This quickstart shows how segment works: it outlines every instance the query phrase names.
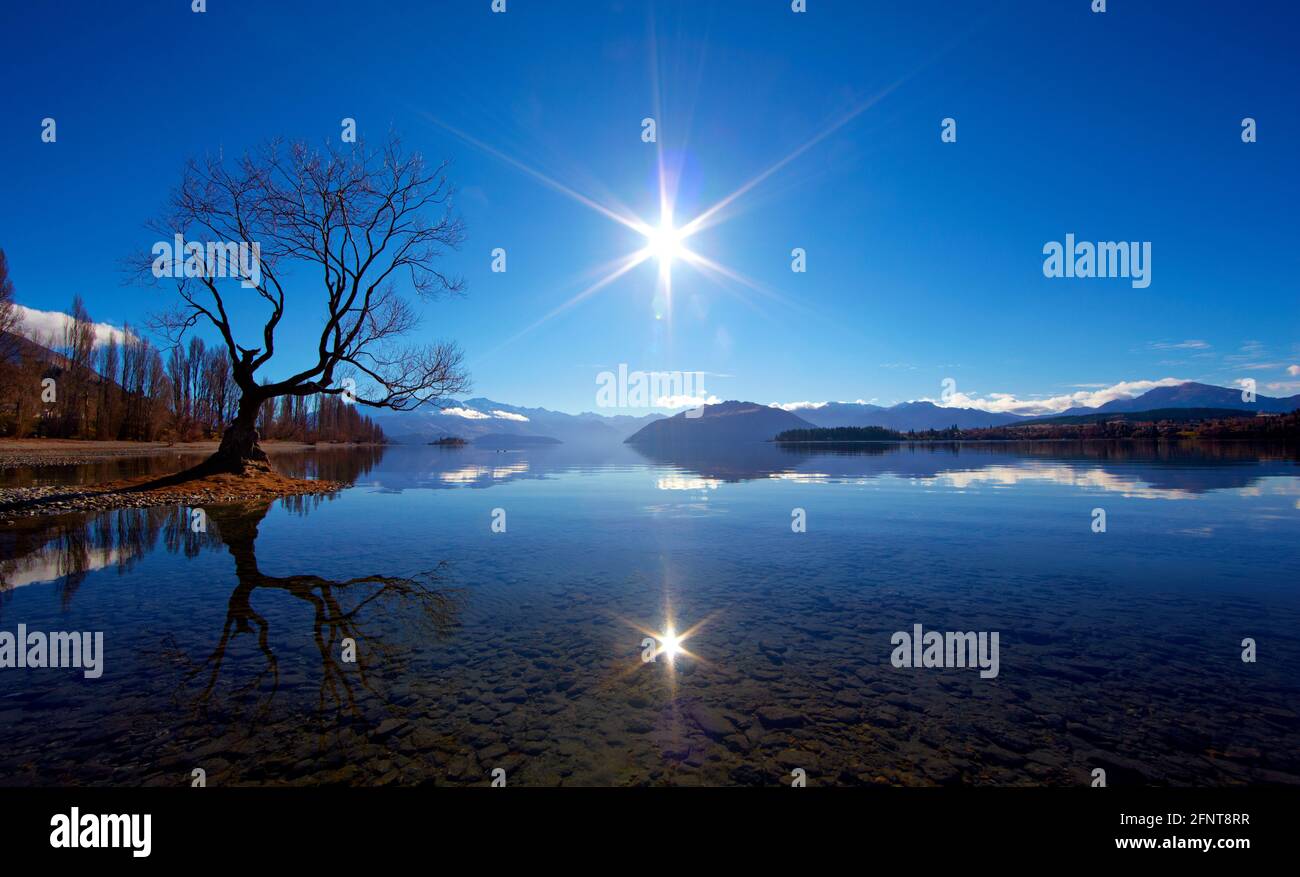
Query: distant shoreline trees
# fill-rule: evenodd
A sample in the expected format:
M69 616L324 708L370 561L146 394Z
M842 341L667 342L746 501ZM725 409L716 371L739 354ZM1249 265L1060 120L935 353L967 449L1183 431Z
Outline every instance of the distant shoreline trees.
M824 442L880 441L899 441L908 438L905 434L882 427L874 426L865 427L846 427L799 429L786 430L777 435L773 441L784 443Z
M902 432L874 426L800 429L783 431L772 440L779 443L926 442L962 441L1017 441L1127 439L1249 439L1275 441L1300 442L1300 409L1287 414L1256 415L1244 410L1238 415L1225 412L1203 417L1187 412L1177 412L1177 417L1153 411L1146 420L1143 413L1126 414L1122 419L1069 423L1028 423L985 428L962 429L955 426L946 429Z

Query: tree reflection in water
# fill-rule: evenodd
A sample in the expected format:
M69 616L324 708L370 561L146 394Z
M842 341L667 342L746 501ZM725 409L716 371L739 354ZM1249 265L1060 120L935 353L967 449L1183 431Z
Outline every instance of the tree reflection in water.
M203 550L221 545L218 534L192 530L189 507L172 505L147 508L129 508L93 513L58 514L15 518L0 525L0 599L14 587L37 582L55 581L66 610L74 594L90 572L111 566L124 573L155 548L161 535L167 551L194 558ZM388 448L384 446L321 447L307 451L281 451L274 453L275 468L290 477L319 479L350 483L369 473L380 462ZM129 476L166 474L186 465L186 457L174 454L160 454L35 470L69 484L100 482ZM314 494L281 498L282 507L295 514L304 515L338 494Z
M322 719L331 707L340 715L360 716L362 694L378 695L377 685L400 676L402 646L444 637L456 626L462 601L460 591L442 586L447 565L410 577L377 574L338 579L312 574L273 576L260 571L256 550L257 531L275 501L290 514L304 516L338 495L308 495L205 508L206 527L194 530L191 507L169 506L22 518L0 525L0 612L16 587L52 581L66 612L79 588L94 571L113 569L125 574L157 548L189 558L224 546L234 561L237 582L228 599L220 636L202 661L193 660L195 633L185 634L187 643L170 633L163 636L163 657L182 669L180 699L202 713L232 710L251 695L254 716L264 716L281 684L281 655L308 655L308 666L320 665L318 706ZM385 448L320 449L314 452L275 455L276 466L291 476L350 482L369 471L382 458ZM285 628L299 617L282 602L261 612L254 608L257 593L287 595L311 607L309 629L297 637L274 630L276 621ZM251 680L232 682L230 699L217 696L236 671L239 634L253 635L263 667ZM355 642L355 663L344 662L341 645L346 638ZM382 635L374 628L381 624L388 628Z
M207 673L207 682L196 703L206 710L217 685L228 647L238 634L254 634L266 668L241 689L259 690L269 675L270 691L265 694L258 711L264 714L279 687L279 663L271 644L271 623L252 606L257 589L274 589L302 601L312 608L312 638L321 669L318 709L323 717L332 704L335 711L359 717L356 685L379 697L370 671L382 662L395 659L399 648L362 629L362 616L369 608L381 613L395 604L404 609L402 623L415 627L418 641L426 635L442 639L456 626L462 602L460 592L439 586L447 564L413 577L368 575L338 580L311 574L273 576L260 571L255 549L258 527L268 511L269 502L211 508L209 518L234 560L238 584L229 599L224 627L217 645L205 662L190 673L190 679ZM349 671L343 657L344 640L355 643L355 671Z

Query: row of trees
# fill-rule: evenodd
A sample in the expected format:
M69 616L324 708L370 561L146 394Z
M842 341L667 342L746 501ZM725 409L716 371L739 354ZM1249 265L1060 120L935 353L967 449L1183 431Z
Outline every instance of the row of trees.
M902 433L879 426L866 426L864 427L845 427L798 429L787 430L780 433L773 440L780 443L880 441L897 441L906 437Z
M1126 415L1124 419L1084 422L1016 424L989 428L932 430L906 433L905 439L924 441L985 440L1022 440L1173 439L1196 438L1274 440L1293 442L1300 438L1300 411L1283 414L1258 415L1249 411L1243 411L1238 415L1196 416L1190 412L1183 416L1169 417L1142 413Z
M259 409L258 432L263 439L321 442L355 442L381 444L385 441L383 430L368 417L360 413L355 406L338 397L318 395L312 397L298 396L285 396L264 401Z
M773 439L778 443L911 441L1005 440L1028 441L1046 440L1232 438L1297 441L1300 437L1300 410L1280 415L1258 415L1245 410L1236 415L1227 413L1217 416L1199 416L1193 408L1175 417L1163 417L1156 413L1127 415L1126 419L1102 420L1084 422L1012 424L998 427L962 429L955 425L946 429L900 432L876 426L798 429L784 431Z
M165 354L130 326L110 334L95 325L80 297L74 300L63 329L33 339L26 337L19 310L15 307L4 254L0 250L0 435L14 437L53 437L103 440L188 441L216 438L237 413L240 395L225 346L208 348L200 337L190 336L187 346L175 345ZM266 399L258 415L259 430L263 438L312 442L384 442L383 430L342 398L317 395Z

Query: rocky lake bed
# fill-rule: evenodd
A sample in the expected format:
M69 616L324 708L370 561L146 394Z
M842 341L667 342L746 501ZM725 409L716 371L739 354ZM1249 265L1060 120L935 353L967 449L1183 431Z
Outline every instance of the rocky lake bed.
M174 508L67 513L45 535L29 530L2 575L0 626L106 631L106 673L93 683L60 671L0 674L0 721L12 731L0 762L0 784L185 785L198 767L211 785L488 785L499 768L510 785L779 785L801 773L809 785L1088 785L1099 767L1110 785L1300 784L1300 687L1291 669L1300 657L1300 605L1288 583L1295 483L1287 469L1260 477L1249 494L1207 490L1201 503L1082 495L1077 470L1062 488L1044 484L1038 463L1021 461L1035 515L1017 514L1006 492L971 490L981 469L967 456L954 476L773 479L728 482L634 465L578 470L549 466L540 452L501 462L397 448L347 472L319 464L314 474L355 485L336 494L231 505L210 512L208 533L194 534ZM987 679L975 667L903 668L891 663L891 637L919 622L934 629L1000 632L1000 672ZM1243 562L1197 531L1243 503L1259 511L1245 523L1257 550ZM679 655L643 661L645 631L661 631L670 619L686 634ZM1131 531L1100 542L1087 529L1088 509L1106 501ZM788 532L791 505L812 509L807 539ZM493 534L489 514L495 506L511 512L508 533ZM353 636L360 660L349 664L339 651L342 635ZM1246 635L1262 644L1258 663L1240 658ZM992 538L977 522L992 518L1006 527Z

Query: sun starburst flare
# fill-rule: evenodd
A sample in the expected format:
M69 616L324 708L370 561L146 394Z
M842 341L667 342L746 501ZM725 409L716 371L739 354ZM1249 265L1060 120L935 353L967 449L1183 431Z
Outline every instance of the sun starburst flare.
M689 655L690 653L685 650L682 644L685 637L677 633L670 624L663 633L652 634L657 643L657 647L654 652L655 657L662 656L666 658L672 664L679 655Z
M671 218L666 218L657 228L649 228L642 230L648 241L647 246L651 255L657 258L661 266L669 265L678 258L682 258L687 252L683 242L685 236L682 231L673 227L671 223Z
M644 635L639 663L644 664L658 663L660 658L664 659L671 668L679 658L688 658L699 661L700 657L686 648L685 642L695 636L703 627L707 620L702 621L683 631L679 632L675 623L670 616L665 621L660 630L654 630L635 624L631 625Z
M922 71L972 37L975 27L938 47L926 59L897 79L827 120L815 134L686 222L674 222L677 179L666 166L663 145L659 137L654 138L659 212L658 222L646 222L610 195L601 200L578 191L505 152L450 125L419 108L412 108L433 124L506 163L553 190L624 227L639 232L647 241L639 250L606 264L607 273L483 356L491 356L578 303L604 289L637 266L653 258L658 261L658 285L654 299L655 319L672 316L673 265L684 261L709 281L740 298L743 303L758 309L750 297L730 287L741 286L822 319L827 317L809 304L794 302L737 271L689 249L685 242L703 229L715 227L738 214L737 202L855 120ZM655 120L664 118L656 35L651 20L649 40L653 112Z
M662 147L656 140L657 189L659 212L657 220L648 221L636 216L620 204L605 205L488 144L425 113L429 121L540 182L547 187L588 208L619 225L637 232L646 239L641 248L606 265L603 275L529 325L494 348L493 353L511 344L573 306L601 291L638 266L652 259L657 262L658 272L654 303L655 317L671 319L673 300L673 270L678 263L688 264L702 276L724 288L729 282L778 300L784 305L797 306L777 293L714 260L693 251L686 242L702 230L716 226L729 217L736 201L857 117L899 85L895 83L833 120L814 136L718 201L687 221L678 223L674 216L676 196L674 175L665 167ZM753 305L743 293L740 298Z

